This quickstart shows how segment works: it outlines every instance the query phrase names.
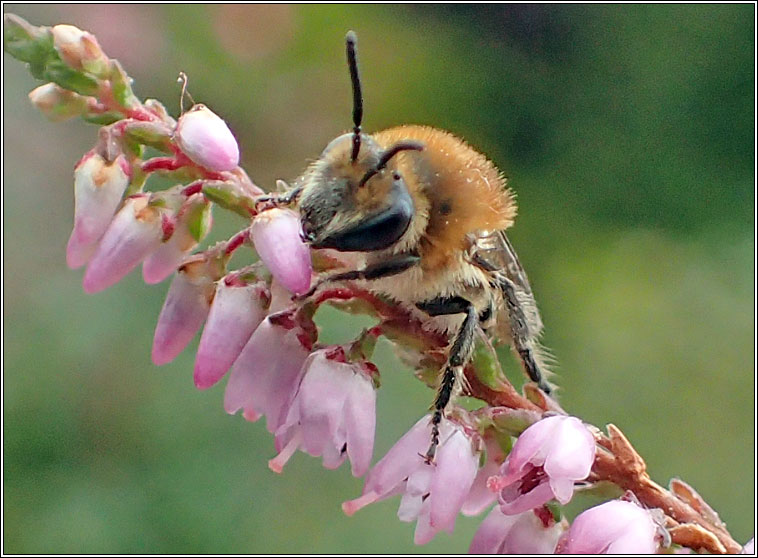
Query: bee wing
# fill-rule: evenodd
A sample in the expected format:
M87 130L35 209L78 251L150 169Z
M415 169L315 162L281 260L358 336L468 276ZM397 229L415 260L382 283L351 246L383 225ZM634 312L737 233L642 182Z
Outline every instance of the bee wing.
M532 291L525 271L512 245L504 231L489 231L477 233L473 243L473 262L488 271L504 273L511 282L527 295L532 295Z

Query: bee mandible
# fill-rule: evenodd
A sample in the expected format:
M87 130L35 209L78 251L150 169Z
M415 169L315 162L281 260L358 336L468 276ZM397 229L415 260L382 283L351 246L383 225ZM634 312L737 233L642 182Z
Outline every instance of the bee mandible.
M542 323L527 276L505 232L514 222L517 207L512 193L506 186L505 178L487 158L450 133L426 126L402 125L369 135L362 132L363 101L356 54L356 36L352 31L347 34L346 45L353 95L353 129L331 141L288 192L271 199L278 205L288 205L300 213L303 239L313 248L355 253L359 262L356 268L323 275L308 295L327 283L362 280L370 291L388 297L420 314L432 327L447 333L450 343L432 409L432 438L425 458L431 462L439 442L439 425L472 354L478 330L496 341L509 344L518 357L528 377L547 393L552 392L539 339Z

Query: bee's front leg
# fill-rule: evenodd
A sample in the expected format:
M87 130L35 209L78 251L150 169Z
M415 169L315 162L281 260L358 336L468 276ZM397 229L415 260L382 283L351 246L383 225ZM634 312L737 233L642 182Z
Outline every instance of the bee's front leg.
M297 297L299 299L306 299L310 297L324 284L343 281L360 280L374 280L398 274L418 264L420 257L414 254L407 253L405 254L398 254L392 257L370 265L360 270L352 270L323 276L316 281L309 291L304 294Z
M439 427L446 408L451 398L455 385L456 376L463 373L463 369L470 359L473 349L475 333L479 318L476 309L473 304L464 298L456 296L454 297L440 298L417 304L419 308L432 316L457 314L464 313L465 317L453 341L433 405L431 444L424 457L428 463L433 461L439 441Z

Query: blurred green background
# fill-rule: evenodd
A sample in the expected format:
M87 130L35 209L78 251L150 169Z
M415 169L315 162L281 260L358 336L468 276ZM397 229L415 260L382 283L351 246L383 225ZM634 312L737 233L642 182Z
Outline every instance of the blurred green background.
M178 113L178 71L187 72L191 94L225 118L243 146L242 163L257 183L270 188L276 178L294 179L331 138L350 127L351 101L342 37L352 27L358 34L365 95L365 128L370 131L402 123L423 123L450 130L485 152L505 172L518 195L520 214L511 236L531 279L546 323L545 342L556 354L564 408L597 425L615 422L641 451L658 483L678 475L698 489L742 543L753 536L755 516L754 5L489 5L483 6L3 5L37 25L71 23L95 33L108 54L123 62L141 97L156 97ZM168 285L144 286L137 273L101 294L87 297L81 287L82 270L68 271L64 254L73 216L72 168L95 141L96 129L79 121L51 125L27 103L26 93L37 85L21 64L4 54L3 282L4 548L5 553L464 553L481 518L460 518L453 536L443 533L425 547L413 546L413 526L396 520L397 497L344 518L339 503L358 495L363 484L345 469L326 471L317 460L298 452L279 477L266 468L274 446L263 425L224 414L222 385L201 393L192 384L193 345L171 364L157 369L149 359L154 324ZM378 402L377 460L425 411L433 396L381 344L377 355L384 379ZM333 310L319 314L326 341L346 341L355 325ZM228 235L244 223L216 210L218 237Z

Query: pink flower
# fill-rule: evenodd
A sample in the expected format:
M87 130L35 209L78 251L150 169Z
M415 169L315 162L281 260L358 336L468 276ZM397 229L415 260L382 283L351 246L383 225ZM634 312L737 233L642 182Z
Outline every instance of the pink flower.
M754 542L754 538L751 538L744 546L741 551L740 554L755 554Z
M45 115L50 120L54 122L60 122L82 114L88 109L90 101L95 102L93 98L80 95L74 92L63 88L54 83L47 83L36 88L29 93L29 98L33 105Z
M293 312L283 312L269 317L260 324L250 338L232 367L224 398L224 409L231 415L242 409L247 420L255 421L262 415L266 416L267 429L273 434L285 420L289 405L295 395L303 374L303 365L309 354L312 344L312 333L305 331L301 325L297 323Z
M261 213L254 219L251 229L251 234L255 248L260 258L272 274L282 285L295 294L306 293L310 286L312 266L309 249L300 236L301 229L299 219L296 213L289 210L274 208Z
M95 251L98 242L107 230L120 203L130 180L130 171L126 158L122 155L111 163L107 163L100 155L92 153L77 165L74 175L75 214L74 227L67 246L67 265L73 269L87 263Z
M172 361L188 344L202 325L208 313L214 290L213 278L205 273L205 261L197 260L182 267L172 281L157 323L152 350L152 360L157 365L162 365Z
M614 500L589 509L578 515L566 534L559 541L556 553L569 554L651 554L657 552L659 545L656 539L658 529L649 512L629 501Z
M133 269L149 254L158 247L163 234L162 225L162 215L160 210L147 204L150 199L145 194L127 199L122 208L117 214L106 231L89 263L84 276L83 283L84 290L88 293L98 292L116 283Z
M491 477L488 482L491 489L498 491L501 510L508 515L517 514L540 506L554 498L562 504L567 503L573 495L574 483L588 477L595 455L595 443L591 434L578 418L560 415L545 418L533 424L520 435L503 465L499 476Z
M469 554L553 554L557 543L563 531L561 524L555 522L550 511L543 507L527 511L517 515L504 515L498 506L495 506L482 523L476 533L469 548Z
M198 242L204 238L211 226L211 206L202 194L194 194L184 202L177 213L172 233L168 239L163 241L154 252L145 259L142 269L144 281L149 284L159 283L174 273L187 255L197 246Z
M468 495L478 469L479 454L472 449L472 441L459 426L445 418L440 425L440 443L433 463L427 463L423 456L429 446L431 435L431 417L427 415L414 425L369 472L360 498L342 503L343 511L349 516L367 505L396 494L403 494L398 513L399 520L408 522L417 520L414 540L416 544L426 544L441 530L452 532L456 517Z
M213 301L197 352L194 371L195 385L200 389L207 389L219 381L230 368L257 327L265 317L269 295L268 290L262 282L247 284L238 284L234 281L225 279L218 283Z
M176 141L183 153L197 164L213 171L231 171L239 165L239 148L236 140L225 122L218 116L204 105L198 103L180 117L175 135Z
M485 438L484 442L486 459L482 467L478 471L470 491L461 509L461 513L467 516L475 516L480 514L496 500L497 496L487 485L488 479L497 474L505 458L504 452L493 438Z
M362 477L369 468L373 450L376 415L376 392L370 375L373 369L365 362L350 363L345 361L345 354L341 347L320 350L310 355L304 365L304 376L284 422L276 432L276 447L280 453L268 463L272 470L279 473L297 448L315 457L322 456L325 468L335 469L343 463L346 457L350 458L353 476Z

